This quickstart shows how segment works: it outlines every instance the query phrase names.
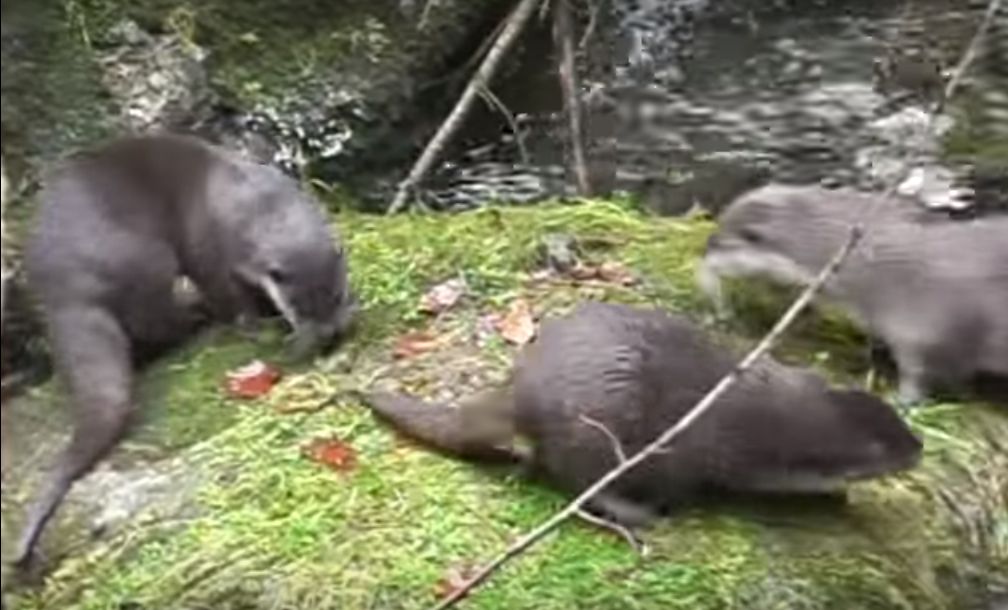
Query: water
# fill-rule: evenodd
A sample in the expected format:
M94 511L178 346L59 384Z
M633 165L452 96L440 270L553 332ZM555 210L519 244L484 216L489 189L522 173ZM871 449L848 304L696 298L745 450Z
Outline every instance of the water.
M944 0L890 3L834 2L825 8L806 2L799 9L731 10L699 0L617 2L611 12L599 18L597 33L586 52L589 66L582 78L593 176L598 189L632 192L658 211L677 214L697 203L716 209L735 193L766 179L880 187L903 165L901 136L893 137L893 117L910 105L924 101L942 82L927 78L957 61L975 31L986 3ZM562 121L557 96L515 94L514 88L542 90L543 76L552 78L553 67L540 50L524 54L539 59L526 69L527 80L512 77L494 86L517 116L523 147L491 112L477 114L475 130L485 134L490 120L502 136L458 154L442 166L425 198L431 207L473 207L493 198L527 202L572 192L563 167ZM957 101L968 101L984 128L1008 134L1008 25L1002 14ZM887 46L900 51L897 85L879 90L876 62L885 59ZM918 146L911 154L914 163L933 163L938 149ZM526 45L543 45L534 33Z

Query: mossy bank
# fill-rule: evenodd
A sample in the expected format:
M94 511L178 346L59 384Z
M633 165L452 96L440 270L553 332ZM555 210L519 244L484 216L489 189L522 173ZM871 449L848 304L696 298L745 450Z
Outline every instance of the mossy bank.
M355 338L340 351L303 369L292 369L269 397L244 403L227 397L220 387L227 371L256 357L275 359L280 339L274 332L252 343L224 331L213 331L145 374L146 419L109 465L83 484L45 543L51 558L68 554L42 587L12 589L7 607L28 610L57 609L418 609L430 606L453 573L486 559L564 504L561 496L511 473L460 463L401 441L351 398L348 391L387 378L420 393L458 394L501 378L513 349L482 329L484 316L524 297L539 315L559 311L587 298L659 304L705 320L709 316L693 285L693 272L712 224L705 219L655 220L619 203L597 202L521 209L490 209L457 215L378 217L341 213L335 219L348 241L354 283L367 307ZM503 572L463 607L487 610L852 609L969 610L1008 590L1007 413L979 404L945 404L915 412L911 422L927 441L926 458L920 470L889 480L854 487L846 504L796 502L719 505L688 509L644 533L652 553L642 559L620 539L581 523L569 524ZM38 469L38 448L58 437L52 424L66 419L55 390L47 388L4 408L4 550L29 473ZM839 379L854 383L868 371L862 343L844 322L831 317L825 331L808 316L779 354L790 360L810 362ZM591 259L624 263L643 279L638 286L547 280L536 276L537 245L545 234L558 232L575 235ZM106 496L95 491L114 472L133 482L132 473L154 471L155 489L131 516L93 540L83 537ZM417 307L428 287L461 275L470 291L459 305L434 321ZM354 468L334 471L304 457L304 446L315 438L335 438L357 454ZM422 328L438 340L422 354L396 360L392 355L397 336ZM754 319L718 329L745 345L759 332Z

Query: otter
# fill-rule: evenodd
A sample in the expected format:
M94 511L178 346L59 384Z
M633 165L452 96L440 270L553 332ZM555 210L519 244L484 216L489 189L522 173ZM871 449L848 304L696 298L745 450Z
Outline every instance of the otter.
M619 463L620 456L636 453L679 420L738 363L734 352L716 343L690 321L665 311L588 301L564 316L546 319L537 338L520 352L508 383L453 408L394 393L375 391L364 392L363 402L400 431L446 453L468 459L518 462L567 493L578 494ZM593 500L588 509L627 525L639 525L706 490L751 493L837 493L849 481L876 477L914 467L920 459L922 445L891 406L867 392L831 389L820 376L767 359L743 376L709 413L665 451L634 469ZM527 439L532 449L516 449L516 439Z
M318 203L299 189L295 181L273 168L251 162L188 135L150 134L120 138L70 157L45 179L36 220L27 244L25 261L28 283L44 314L55 367L67 387L76 414L72 438L29 510L15 560L22 567L29 563L39 537L74 482L92 470L122 437L135 410L132 383L133 370L138 361L184 338L205 319L246 324L269 313L262 303L271 302L293 328L293 352L300 357L329 345L348 331L357 302L348 285L346 259L338 239L333 237ZM181 277L195 286L198 299L176 290Z
M824 297L845 307L854 320L889 349L898 368L898 399L907 405L918 404L939 390L958 388L984 375L1008 376L1008 217L998 214L957 221L928 211L900 198L881 200L881 195L850 190L827 190L819 187L773 184L750 191L731 202L719 218L719 228L709 239L699 277L703 288L717 298L721 276L761 276L784 284L804 284L814 277L848 238L850 227L866 211L873 210L864 238L840 270L825 284Z
M11 278L6 263L7 230L6 229L6 210L8 186L5 164L0 157L0 327L6 318L6 311L8 287Z

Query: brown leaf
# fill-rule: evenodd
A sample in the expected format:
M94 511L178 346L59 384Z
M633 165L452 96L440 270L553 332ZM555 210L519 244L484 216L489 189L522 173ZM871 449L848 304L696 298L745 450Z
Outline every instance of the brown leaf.
M633 286L638 280L629 268L619 262L606 262L598 267L598 277L603 281L624 286Z
M444 341L444 337L439 337L427 331L413 331L398 338L393 349L393 356L397 359L401 359L412 358L437 349Z
M422 312L437 315L455 306L466 292L466 284L460 279L452 279L436 286L426 293L421 299L420 308Z
M446 599L453 595L463 587L470 579L476 575L477 571L475 567L467 566L460 568L450 568L445 574L437 583L435 587L435 593L438 599Z
M516 345L522 346L530 342L536 334L536 327L529 303L522 298L513 303L505 316L496 323L497 330L504 339Z
M584 282L596 280L612 284L617 284L623 286L631 286L637 283L637 279L634 275L631 270L621 263L617 262L606 262L599 265L591 265L581 264L569 271L568 275L576 281Z
M320 438L312 441L303 448L303 455L314 462L324 465L337 472L350 472L356 469L357 463L357 455L353 447L335 438Z
M591 265L580 264L570 270L568 274L572 278L578 281L586 281L596 279L599 275L599 267Z
M280 379L282 375L278 369L258 360L227 373L227 377L225 385L228 394L233 398L246 399L255 399L268 394Z

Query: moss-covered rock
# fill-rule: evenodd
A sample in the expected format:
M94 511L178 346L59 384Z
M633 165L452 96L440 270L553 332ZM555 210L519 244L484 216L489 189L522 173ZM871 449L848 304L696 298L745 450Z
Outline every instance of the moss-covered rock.
M131 106L123 94L164 95L166 86L185 85L184 73L198 60L208 72L192 82L209 81L213 95L176 96L190 105L191 117L173 116L173 126L200 128L238 116L244 121L239 129L261 130L277 141L289 159L358 167L410 151L413 143L402 126L416 121L422 108L414 102L457 59L464 56L506 5L498 0L433 2L422 30L416 18L398 11L398 1L68 0L66 2L15 0L3 4L3 149L18 160L45 161L135 124L122 114ZM149 60L124 71L130 82L118 82L124 58L137 35L123 38L123 25L140 24L139 36L165 36L162 46L174 54L182 82L137 88L154 68ZM188 54L167 47L190 44L200 52Z
M83 480L73 499L81 516L62 515L44 545L54 556L70 553L41 588L16 590L18 609L347 608L409 609L430 607L443 577L489 557L563 504L562 496L509 472L481 469L400 442L345 391L388 377L417 391L459 393L499 378L510 362L511 348L496 340L482 341L478 329L485 313L503 310L514 298L527 298L540 315L562 310L585 297L662 305L704 319L705 307L693 286L693 272L712 224L703 219L657 221L617 203L596 203L526 209L492 209L457 215L384 218L344 213L337 219L349 243L353 280L367 306L358 334L345 348L303 370L292 370L268 398L243 404L223 396L219 386L225 371L256 356L271 358L277 345L275 334L252 346L226 332L213 333L147 372L144 385L150 415L98 479ZM619 539L580 523L571 523L503 572L465 606L490 610L847 609L959 610L1008 590L1007 415L983 404L948 404L914 412L910 422L926 441L925 464L914 473L855 487L845 505L790 501L687 508L644 534L652 554L642 559ZM66 420L46 389L3 410L4 544L19 515L11 510L24 498L25 482L38 466L32 450L49 445L58 435L30 437L31 432ZM645 280L635 288L531 279L539 239L560 232L575 235L591 259L622 261ZM839 320L822 326L809 317L781 350L781 356L810 363L847 383L866 372L862 347ZM135 514L107 528L101 540L82 543L78 533L108 501L109 471L131 483L130 489L155 489L147 500L128 503ZM430 285L462 275L471 291L457 308L433 321L418 312L417 302ZM350 471L331 471L303 457L303 445L319 437L338 439L355 450L358 464ZM428 353L398 361L390 355L398 334L421 327L444 340ZM752 340L746 324L730 331L740 344Z

